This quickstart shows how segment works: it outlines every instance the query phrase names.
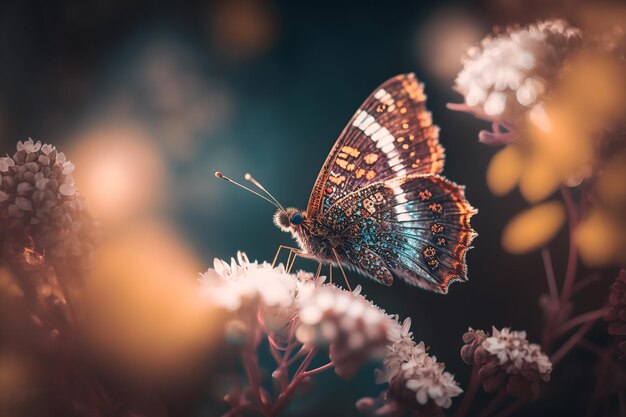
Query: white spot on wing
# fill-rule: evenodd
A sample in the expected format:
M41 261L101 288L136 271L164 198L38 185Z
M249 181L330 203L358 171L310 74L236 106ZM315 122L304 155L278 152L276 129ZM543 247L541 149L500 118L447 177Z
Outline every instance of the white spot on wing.
M377 141L383 137L389 135L390 133L386 128L382 128L379 130L374 134L371 137L373 141Z
M388 134L381 138L381 140L376 144L377 148L384 148L390 145L391 145L391 150L393 150L396 148L392 145L395 139L391 134Z
M358 127L362 130L364 131L373 123L375 123L375 120L373 116L369 115L367 115L367 116L363 121Z
M374 98L379 99L389 93L384 89L380 89L375 93Z
M365 111L359 110L355 119L353 123L353 126L357 126L358 127L363 121L366 118L367 114Z
M374 122L366 128L364 132L367 136L371 136L375 133L378 132L381 128L380 124ZM372 140L374 140L373 138L372 136Z

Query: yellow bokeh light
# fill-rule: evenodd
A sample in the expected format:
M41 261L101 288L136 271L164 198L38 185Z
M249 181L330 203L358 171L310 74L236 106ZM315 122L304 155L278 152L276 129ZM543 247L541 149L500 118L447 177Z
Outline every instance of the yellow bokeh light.
M614 262L623 262L626 258L626 240L620 232L621 229L606 213L599 209L594 209L578 227L575 234L575 238L580 254L582 260L589 266L595 267L608 265Z
M85 332L87 343L99 358L123 374L139 378L162 379L175 374L188 372L200 360L213 351L215 339L221 334L217 329L220 323L219 317L203 295L198 280L199 271L205 269L178 235L166 225L157 221L146 221L135 226L107 241L97 251L83 307Z
M565 220L565 211L563 206L560 202L552 201L535 206L520 213L510 220L503 231L502 238L502 244L505 250L511 253L518 254L528 253L545 245L555 236L562 226Z
M524 159L521 150L516 146L511 145L504 148L494 155L488 167L487 174L487 183L493 194L500 196L507 194L517 185L523 172L524 164Z

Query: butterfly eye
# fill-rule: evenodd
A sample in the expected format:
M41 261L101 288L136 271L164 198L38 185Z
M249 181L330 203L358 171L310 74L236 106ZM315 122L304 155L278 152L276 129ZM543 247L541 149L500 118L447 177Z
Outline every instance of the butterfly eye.
M292 224L297 225L301 224L303 219L302 215L299 213L295 213L291 218L290 220Z

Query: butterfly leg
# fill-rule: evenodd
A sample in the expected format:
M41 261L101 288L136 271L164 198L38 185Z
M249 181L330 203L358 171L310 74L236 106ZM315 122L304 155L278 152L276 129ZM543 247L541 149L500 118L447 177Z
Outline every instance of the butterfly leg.
M336 251L335 248L332 248L333 253L336 260L338 264L340 270L342 274L347 287L349 291L352 291L352 289L348 281L347 277L343 268L340 261Z
M315 276L316 279L320 277L322 268L322 263L320 260L318 263L318 267Z
M276 262L278 259L278 257L282 249L290 249L290 255L292 250L300 250L297 248L291 247L284 245L279 245L279 246L276 253L272 263L272 267L275 267Z
M288 268L286 272L290 273L293 268L294 265L297 257L306 257L305 253L297 249L292 249L291 252L290 257L292 253L293 254L293 258L291 259L291 263L288 262Z
M293 249L290 252L289 258L287 263L287 267L286 272L290 274L293 267L298 256L298 251L297 251ZM293 254L293 258L292 256Z

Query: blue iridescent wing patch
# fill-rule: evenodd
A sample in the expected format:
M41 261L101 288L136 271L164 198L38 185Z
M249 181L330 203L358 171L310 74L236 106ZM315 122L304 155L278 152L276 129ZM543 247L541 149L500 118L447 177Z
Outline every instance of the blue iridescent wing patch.
M446 294L450 283L467 280L465 256L475 234L470 225L470 218L476 211L464 198L463 188L437 175L413 175L373 184L355 191L336 202L325 214L324 218L328 225L340 239L340 244L336 249L342 262L386 285L391 285L394 274L410 284Z

